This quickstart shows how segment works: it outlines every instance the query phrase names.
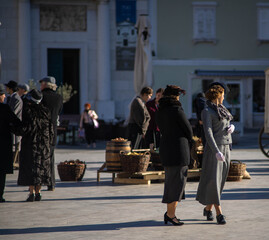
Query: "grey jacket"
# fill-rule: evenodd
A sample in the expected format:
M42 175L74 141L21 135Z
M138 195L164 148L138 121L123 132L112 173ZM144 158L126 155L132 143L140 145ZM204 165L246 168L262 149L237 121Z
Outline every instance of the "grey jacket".
M9 98L7 103L10 107L11 109L20 120L22 120L22 113L23 103L21 98L17 92L14 92ZM20 151L20 145L21 137L19 136L12 135L13 137L13 151L17 150L16 149L17 147Z
M230 121L226 119L220 120L216 112L211 108L207 106L206 106L202 112L202 115L201 115L203 123L204 132L205 132L206 141L213 153L216 153L220 151L218 146L223 145L228 145L232 143L232 141L231 134L228 134L227 130L230 125Z
M137 96L133 101L131 104L131 108L130 113L129 123L133 123L137 124L137 126L141 128L143 134L145 134L147 130L149 123L150 119L150 115L145 104L141 98L142 97Z

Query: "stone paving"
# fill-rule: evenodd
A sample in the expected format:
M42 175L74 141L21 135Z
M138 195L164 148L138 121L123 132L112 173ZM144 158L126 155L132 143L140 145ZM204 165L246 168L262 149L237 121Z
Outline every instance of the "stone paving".
M96 170L103 164L105 157L104 143L98 143L99 150L87 149L83 147L64 147L55 149L57 162L73 159L79 159L87 162L87 171L82 182L61 182L57 174L57 183L55 192L49 192L44 188L42 202L25 203L27 195L27 187L17 187L16 180L18 174L17 170L13 175L8 175L5 196L7 203L0 203L0 239L18 239L23 240L44 239L120 239L124 240L133 239L242 239L269 239L269 161L257 147L257 134L246 134L240 145L234 147L231 158L241 160L247 164L247 168L253 179L239 182L227 182L222 198L223 211L227 218L227 224L223 226L217 225L215 221L208 223L202 215L203 206L198 203L195 198L198 182L188 182L186 188L186 199L180 203L177 209L177 217L184 221L186 225L180 226L163 225L163 215L166 210L165 205L161 203L163 188L163 182L149 185L120 185L112 184L111 174L101 174L101 182L97 185L96 178Z

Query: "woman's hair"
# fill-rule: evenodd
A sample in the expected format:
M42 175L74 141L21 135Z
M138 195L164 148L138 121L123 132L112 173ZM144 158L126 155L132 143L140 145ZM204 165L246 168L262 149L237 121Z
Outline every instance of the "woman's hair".
M86 103L85 102L84 107L87 108L91 109L91 104L90 103Z
M44 82L45 84L45 88L52 89L50 90L56 91L57 87L57 85L53 83L48 82Z
M148 94L146 95L153 94L153 92L152 88L148 87L146 87L142 88L142 90L140 92L141 95Z
M205 95L207 99L211 101L216 99L220 97L223 92L224 94L224 88L219 85L215 85L211 87L206 91Z
M156 92L157 93L163 93L164 91L164 89L163 88L159 88Z
M179 96L181 94L185 95L186 91L179 87L180 86L172 85L167 85L163 93L164 96Z

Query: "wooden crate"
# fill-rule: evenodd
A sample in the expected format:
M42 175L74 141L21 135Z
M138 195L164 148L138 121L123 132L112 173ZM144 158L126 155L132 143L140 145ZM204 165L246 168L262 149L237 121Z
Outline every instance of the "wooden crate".
M164 171L146 171L148 172L129 173L124 173L126 172L120 173L118 173L116 178L114 179L114 183L123 184L146 184L150 185L152 182L153 181L163 182L165 178L165 176Z

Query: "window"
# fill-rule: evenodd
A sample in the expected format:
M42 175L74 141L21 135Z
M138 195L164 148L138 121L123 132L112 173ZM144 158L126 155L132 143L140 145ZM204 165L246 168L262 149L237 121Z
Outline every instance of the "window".
M193 2L193 41L194 43L205 42L209 42L216 43L216 3L212 2Z
M258 26L258 41L261 42L269 42L269 3L259 3L257 4L258 10L257 8Z
M265 104L265 80L253 80L253 112L264 112Z

